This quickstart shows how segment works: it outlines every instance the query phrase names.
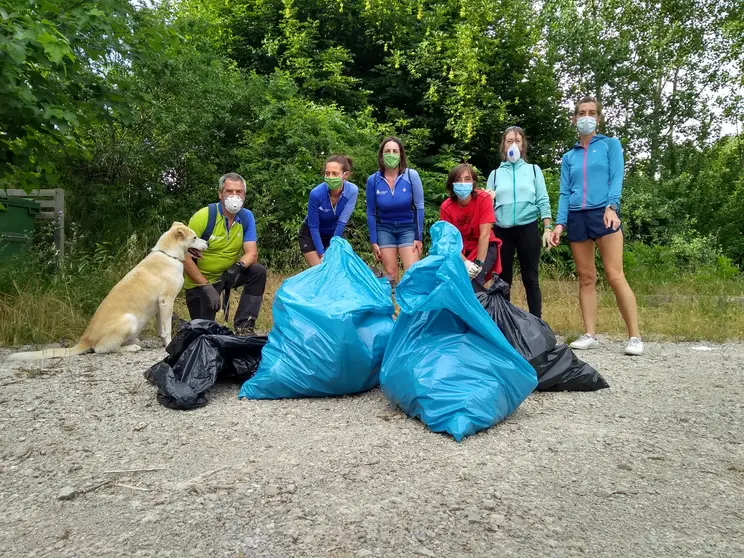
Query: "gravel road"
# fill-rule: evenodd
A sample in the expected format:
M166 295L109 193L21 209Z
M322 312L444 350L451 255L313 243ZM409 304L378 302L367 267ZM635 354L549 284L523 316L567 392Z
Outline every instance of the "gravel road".
M156 402L154 388L145 382L141 373L165 354L159 348L132 354L75 357L36 363L0 363L0 556L109 557L135 556L172 557L469 557L520 556L657 557L744 556L744 344L710 345L711 351L696 351L691 343L648 343L644 358L623 357L621 341L604 339L601 348L581 355L604 375L612 389L592 393L534 394L506 421L459 444L393 409L378 390L353 397L321 400L238 401L236 385L217 385L206 408L188 412L167 410Z

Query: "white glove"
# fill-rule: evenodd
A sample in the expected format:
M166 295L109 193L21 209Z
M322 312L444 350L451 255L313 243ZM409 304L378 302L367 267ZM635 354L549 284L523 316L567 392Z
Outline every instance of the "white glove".
M546 228L543 234L542 239L543 246L547 252L551 249L552 230L550 230Z
M466 269L471 280L478 276L482 272L482 267L469 260L464 261Z

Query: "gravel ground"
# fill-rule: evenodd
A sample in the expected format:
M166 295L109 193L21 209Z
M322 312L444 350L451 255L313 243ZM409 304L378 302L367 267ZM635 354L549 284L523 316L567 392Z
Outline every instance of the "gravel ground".
M378 390L354 397L322 400L237 401L238 385L218 385L205 408L189 412L166 410L156 402L155 391L142 377L143 371L165 354L158 348L135 354L77 357L40 363L0 363L0 555L16 557L155 556L233 557L584 556L744 556L744 381L744 344L711 345L712 351L694 351L695 344L649 343L644 358L623 357L621 341L605 339L601 349L582 354L611 383L611 389L593 393L534 394L506 421L459 444L444 435L435 434L390 406Z

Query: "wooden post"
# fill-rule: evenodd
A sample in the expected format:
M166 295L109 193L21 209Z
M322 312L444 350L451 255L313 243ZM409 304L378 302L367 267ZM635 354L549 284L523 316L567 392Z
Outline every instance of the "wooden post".
M64 190L60 188L56 188L54 191L54 203L55 219L57 227L55 233L55 243L58 250L60 264L64 258L65 246L65 215Z

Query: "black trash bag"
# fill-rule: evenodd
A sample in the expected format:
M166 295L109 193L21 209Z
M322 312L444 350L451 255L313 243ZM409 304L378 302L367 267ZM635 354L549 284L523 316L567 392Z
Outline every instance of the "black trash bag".
M535 391L593 391L610 387L599 373L592 367L578 358L568 345L562 344L530 362L535 369L538 377L538 385Z
M487 291L476 295L481 304L497 325L507 340L535 369L538 379L538 384L534 391L593 391L610 387L607 383L593 367L577 358L568 345L556 345L556 338L550 326L539 318L513 305L505 298L509 292L509 285L495 274L493 284Z
M493 285L485 292L477 293L478 300L498 326L509 343L513 347L528 361L540 356L555 348L557 342L554 334L549 325L542 320L513 305L506 299L510 290L510 285L494 273Z
M158 388L157 399L161 405L174 409L193 409L207 405L206 392L219 380L230 380L242 383L253 375L257 369L261 356L261 351L267 340L267 336L237 337L227 328L209 320L194 320L181 328L166 349L169 356L146 371L144 375L147 380Z

